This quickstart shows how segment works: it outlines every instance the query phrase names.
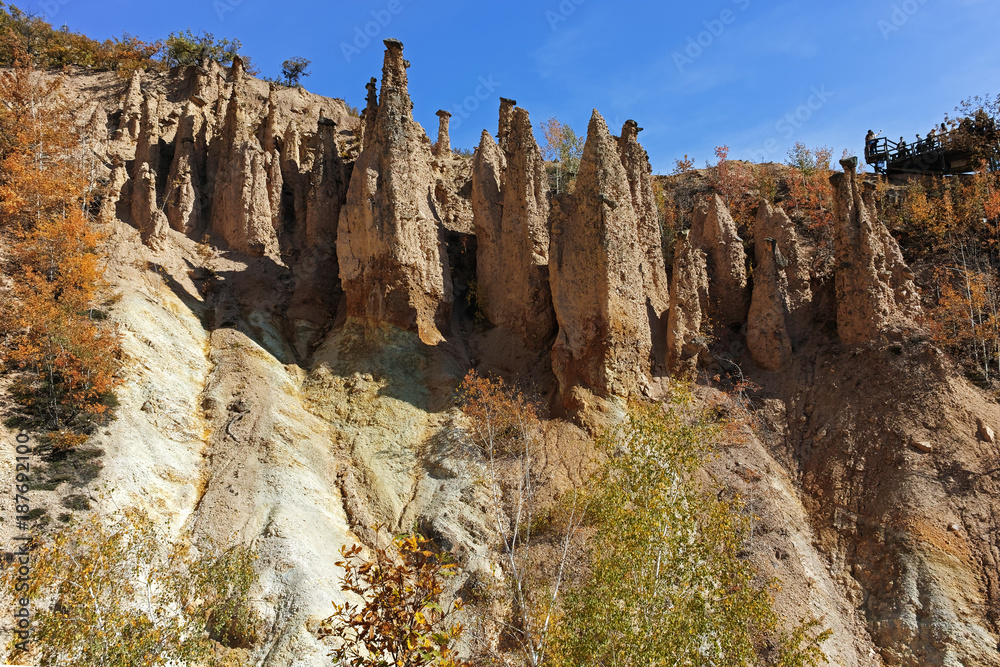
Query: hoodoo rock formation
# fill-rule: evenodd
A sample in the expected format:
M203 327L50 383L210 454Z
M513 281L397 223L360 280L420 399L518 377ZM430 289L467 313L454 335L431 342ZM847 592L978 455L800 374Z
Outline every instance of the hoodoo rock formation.
M233 64L233 89L229 99L220 139L221 147L215 173L215 186L212 200L211 229L235 250L255 256L273 256L278 254L278 237L272 207L272 188L281 187L271 181L273 155L265 153L255 134L256 125L248 115L243 98L241 66Z
M201 181L199 165L199 157L201 153L196 145L196 138L200 130L201 119L198 114L193 113L190 102L185 105L179 122L174 159L171 165L165 196L164 210L171 227L182 234L191 235L201 228L203 203L199 187Z
M451 150L449 129L450 123L451 113L445 110L439 110L436 115L439 117L438 139L434 147L434 153L436 156L447 155Z
M328 665L328 650L308 630L339 598L337 553L378 520L396 532L419 526L452 546L460 567L456 587L492 583L497 566L496 515L454 396L466 372L496 373L537 388L545 430L538 466L565 488L587 484L586 466L573 458L592 444L583 430L616 418L616 400L641 392L658 401L671 383L663 373L696 380L695 400L723 408L734 404L713 386L717 380L747 394L754 426L717 448L705 474L751 501L755 519L748 552L763 576L782 579L776 599L791 620L814 615L835 634L823 644L831 664L858 667L954 665L999 667L1000 591L996 400L972 384L914 323L920 299L898 245L876 216L872 188L850 160L832 180L836 204L832 262L829 233L764 201L754 223L752 274L737 226L718 194L694 206L691 230L677 232L671 265L665 267L649 163L632 120L616 140L595 110L573 193L553 195L527 111L502 98L497 139L485 130L474 158L449 149L447 114L441 114L436 153L412 114L401 43L387 39L381 91L373 78L360 119L338 100L264 82L213 63L134 75L125 86L113 73L75 72L66 77L77 90L101 92L79 107L77 125L91 135L97 180L108 183L99 214L108 232L110 281L121 297L110 309L130 358L116 419L93 434L91 444L107 453L98 482L116 490L114 500L145 505L176 539L231 536L259 547L260 601L267 628L244 662L270 667ZM706 187L702 173L663 178L681 203ZM55 509L71 490L66 485L34 494ZM468 303L452 312L452 283Z
M130 78L128 86L122 100L119 121L116 138L121 139L137 140L140 132L143 103L143 97L141 85L142 79L142 69L137 69Z
M567 408L578 403L573 394L577 388L588 390L601 397L630 395L648 382L651 346L642 276L639 269L643 259L637 232L638 226L627 175L614 141L602 116L595 110L591 119L574 192L553 212L549 269L552 293L559 330L552 354L554 371Z
M133 222L137 226L144 241L155 247L161 246L165 238L169 220L158 205L158 188L157 177L159 165L159 143L158 100L150 95L142 102L141 118L132 176L132 188L131 211ZM132 84L128 91L132 92Z
M702 330L704 312L708 302L709 286L705 253L691 242L689 232L681 232L676 237L670 295L671 308L668 315L667 338L667 362L669 371L678 377L691 378L695 377L700 354L708 348Z
M768 237L757 240L757 264L754 271L754 281L751 306L748 313L747 346L755 362L763 368L770 370L781 368L789 359L792 349L786 321L788 310L786 298L787 284L783 269L786 261L780 251L774 238Z
M510 127L500 130L507 133L507 150L502 152L485 130L475 158L473 176L473 216L477 238L477 293L480 308L490 322L517 334L530 349L540 349L550 342L556 326L549 285L548 265L549 247L548 220L549 216L548 183L541 154L533 133L528 112L520 107L511 111ZM501 124L504 120L505 104L501 109Z
M508 143L513 125L513 118L514 110L517 104L516 100L500 97L500 104L499 121L497 139L500 147L505 153L508 149Z
M734 220L719 194L713 194L695 208L691 229L691 242L705 252L709 277L712 287L707 315L712 323L714 336L722 338L730 327L739 326L745 323L750 301L746 269L746 254Z
M480 143L473 159L472 194L473 219L477 240L477 285L479 306L490 321L496 323L489 314L491 298L487 293L492 289L488 281L497 270L502 271L505 260L502 254L501 236L503 207L503 180L506 169L506 158L488 130L482 130ZM484 285L478 287L480 280Z
M638 141L638 133L642 130L634 120L628 120L624 125L618 142L622 163L625 168L632 196L632 204L637 220L637 234L642 254L641 272L646 296L651 335L655 353L666 335L667 310L669 303L670 285L666 275L658 211L653 187L652 170L647 154ZM655 361L657 366L663 366L665 362L662 352Z
M782 209L764 201L760 205L754 227L756 260L752 298L747 323L747 346L754 361L763 368L774 370L784 365L788 360L795 342L807 334L812 296L810 274L794 226Z
M360 321L391 324L417 332L423 341L433 344L443 339L440 329L448 322L452 300L452 289L447 257L439 237L438 225L430 206L434 181L430 169L430 143L420 126L413 120L402 43L385 39L386 48L379 103L373 119L366 117L371 136L366 133L364 148L355 166L339 222L337 251L343 288L347 298L347 316Z
M832 175L831 180L835 190L835 232L837 311L838 332L843 343L851 345L870 343L891 326L903 324L919 312L919 297L912 280L913 276L904 263L897 243L877 218L872 191L865 192L856 175L857 157L840 161L845 172Z

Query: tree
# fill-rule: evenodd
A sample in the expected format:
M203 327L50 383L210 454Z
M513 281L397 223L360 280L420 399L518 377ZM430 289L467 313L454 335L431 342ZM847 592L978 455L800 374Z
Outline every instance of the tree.
M789 149L787 164L800 172L803 176L808 176L817 171L823 172L824 176L829 174L832 149L828 147L819 147L811 149L801 142L796 142L793 148Z
M154 59L162 47L160 42L144 42L126 33L120 38L111 38L102 43L64 28L57 30L41 18L26 13L14 6L6 6L0 1L0 65L14 65L20 56L26 57L34 65L41 68L56 68L68 65L75 65L102 70L115 70L126 77L136 69L148 69L158 64Z
M444 607L441 602L444 591L443 578L454 575L456 566L447 555L433 551L429 540L417 534L395 536L387 547L375 547L364 557L361 545L341 548L343 559L335 564L345 569L340 589L362 598L362 604L334 603L334 614L322 622L317 632L319 639L337 642L330 655L339 663L357 667L467 667L466 663L455 657L454 644L463 634L463 626L452 622L453 615L462 609L461 598ZM374 530L378 538L383 529L377 525Z
M675 159L674 163L675 167L671 175L685 174L691 171L694 167L694 162L686 153L682 159Z
M759 202L758 197L751 193L752 187L756 180L751 168L746 163L738 161L732 161L728 159L729 149L727 145L715 147L717 162L715 166L711 167L708 175L710 183L723 200L730 211L735 221L744 229L748 231L752 230L753 214Z
M285 84L289 86L298 86L302 77L310 75L308 68L312 61L301 57L294 57L283 62L282 67L282 74L285 80Z
M575 534L583 519L584 509L574 495L568 504L564 526L554 521L548 532L558 557L549 566L554 571L550 577L545 577L533 550L544 539L538 526L545 513L536 496L539 481L536 469L542 435L537 406L516 389L498 379L487 379L470 370L459 389L461 408L467 419L471 438L485 461L486 472L484 481L490 494L494 523L500 543L501 565L512 603L509 618L485 617L485 623L499 629L499 634L515 646L524 664L533 667L544 664L555 623L565 570Z
M556 163L553 171L556 192L571 191L572 184L579 169L579 165L582 155L586 137L577 135L570 125L561 122L555 117L550 117L542 126L544 141L541 147L541 152L544 159Z
M230 40L225 38L217 40L212 33L204 32L197 35L188 28L183 32L171 33L165 41L163 59L168 66L201 64L204 60L214 60L225 66L231 65L236 57L241 58L245 71L249 74L257 74L258 70L251 62L250 57L241 53L242 43L237 39Z
M788 190L788 198L785 207L789 215L798 222L802 222L807 229L820 234L820 256L833 256L833 190L830 183L832 148L822 146L811 149L801 142L796 142L793 148L789 150L787 163L790 167L786 179Z
M249 604L248 593L258 580L252 565L256 557L249 548L238 545L224 551L203 543L199 553L180 541L164 549L168 541L144 510L130 509L114 514L105 521L93 513L80 524L67 526L50 539L38 541L31 553L32 569L26 583L18 578L17 568L7 568L3 583L17 597L27 597L33 604L33 638L29 655L14 649L7 658L12 662L36 662L44 667L67 664L82 667L123 667L189 664L219 652L211 634L229 646L249 645L258 640L260 618ZM237 664L233 651L221 664Z
M108 299L99 249L103 236L89 214L89 194L92 190L85 168L87 155L65 99L60 95L60 79L45 84L23 56L20 67L0 75L0 193L1 234L9 246L0 266L11 287L0 294L0 334L4 335L2 353L7 368L15 372L14 394L23 408L26 425L49 431L53 444L67 446L80 443L95 423L105 418L117 384L121 353L117 329L99 310Z
M756 584L756 572L739 556L750 522L736 501L725 500L703 488L691 478L719 428L691 407L690 398L682 393L670 406L633 405L625 421L602 437L609 461L595 482L590 514L596 535L591 544L590 575L584 584L568 593L555 652L555 664L579 666L591 665L716 664L734 666L755 664L767 638L774 636L779 618L772 608L769 590ZM819 664L823 654L817 646L830 635L809 633L814 624L804 624L800 632L778 639L778 664Z

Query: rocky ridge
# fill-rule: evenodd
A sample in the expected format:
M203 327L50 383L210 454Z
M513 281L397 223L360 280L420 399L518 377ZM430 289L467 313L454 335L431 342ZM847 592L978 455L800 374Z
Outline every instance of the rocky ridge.
M580 482L564 443L587 438L573 422L592 429L634 394L660 398L670 375L747 374L761 387L753 398L761 434L723 453L707 471L756 501L764 517L752 548L763 569L789 582L777 598L789 614L817 614L835 632L825 647L834 665L997 665L998 605L994 445L979 435L1000 424L1000 410L956 374L915 324L920 298L895 240L879 222L870 192L849 161L833 180L837 202L833 272L813 272L810 249L781 209L765 202L758 211L753 239L741 239L723 201L714 194L697 208L690 229L677 237L672 267L664 266L648 165L633 120L615 137L595 110L574 193L551 196L527 111L501 99L497 142L486 131L471 162L449 154L443 117L436 151L412 115L401 43L388 39L380 93L373 79L362 118L351 117L342 102L267 84L213 64L176 69L165 77L133 77L125 88L107 77L91 87L112 91L82 112L81 125L96 128L111 194L102 202L102 217L113 230L111 276L123 296L115 310L133 361L118 421L96 438L110 462L101 477L125 498L151 506L175 534L255 539L262 553L263 609L271 630L252 660L272 666L323 664L323 651L307 630L340 597L334 564L340 544L372 539L366 528L378 521L394 529L416 525L458 551L466 579L494 576L493 526L474 458L466 454L453 392L468 369L531 376L550 409L548 466ZM476 324L459 306L472 278L486 325Z

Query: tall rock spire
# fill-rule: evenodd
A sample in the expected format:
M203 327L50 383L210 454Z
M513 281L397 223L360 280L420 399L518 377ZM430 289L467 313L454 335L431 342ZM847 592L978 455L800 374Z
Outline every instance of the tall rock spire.
M708 275L712 288L706 316L721 330L713 332L719 338L730 326L741 325L746 321L750 300L746 268L746 254L734 220L720 195L714 194L696 207L692 221L691 242L706 253Z
M374 323L387 323L417 332L425 343L434 344L443 339L441 330L449 321L452 293L446 253L440 241L438 225L431 207L434 179L430 169L430 144L420 126L413 121L402 42L387 38L379 104L373 120L366 115L365 147L355 166L339 221L337 251L349 318Z
M214 196L212 201L211 226L234 250L256 256L275 255L278 251L278 241L274 215L272 210L271 165L275 155L265 153L254 133L254 129L244 107L246 103L243 99L242 64L235 61L230 72L234 82L219 142L221 146L215 176Z
M628 396L647 381L651 346L640 265L643 257L637 237L637 223L627 176L614 141L602 116L595 110L591 120L574 192L564 209L554 215L551 244L550 275L553 299L559 330L552 353L554 369L567 407L572 407L574 387L582 387L600 396Z
M533 134L528 112L520 107L512 111L507 136L507 152L502 151L485 130L475 160L473 174L473 209L477 240L477 282L480 305L489 322L515 333L532 349L540 349L551 341L556 325L549 286L548 266L549 244L548 222L549 212L547 179L541 154Z
M640 267L647 304L647 311L657 366L667 369L665 348L670 288L666 273L658 211L653 186L652 169L646 152L638 142L638 133L642 130L634 120L626 120L619 139L619 152L627 175L632 198L632 205L636 215L638 240L642 256Z
M830 177L835 190L835 231L837 318L839 338L846 344L864 344L876 340L881 332L893 323L903 323L920 312L919 296L912 281L913 276L904 262L898 244L882 223L878 221L872 192L863 190L864 184L858 183L856 171L857 157L840 161L844 171Z

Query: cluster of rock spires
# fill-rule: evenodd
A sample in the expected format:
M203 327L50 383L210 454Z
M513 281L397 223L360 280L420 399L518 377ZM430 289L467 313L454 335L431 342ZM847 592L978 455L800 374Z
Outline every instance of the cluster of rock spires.
M699 364L713 364L709 341L746 347L757 364L771 371L782 367L807 333L814 310L810 271L791 222L781 209L762 202L755 225L752 287L744 243L723 200L716 194L697 205L690 230L677 236L668 283L649 159L638 141L639 126L629 119L616 138L596 109L591 119L574 192L551 196L543 160L526 110L501 97L497 139L484 130L470 170L471 226L476 237L475 300L486 320L517 335L531 351L550 350L564 406L572 410L593 395L603 398L647 390L653 377L694 374ZM442 160L450 154L449 113L441 111L438 139L434 146L413 118L402 43L388 39L379 94L374 77L368 84L367 106L360 119L334 118L325 110L307 121L281 116L274 86L265 98L251 91L239 60L227 74L216 66L190 68L187 99L180 104L143 94L138 73L128 85L114 140L136 143L129 172L123 160L113 178L143 239L154 248L170 229L194 237L209 231L235 251L278 259L295 257L302 278L289 316L296 318L334 317L341 291L347 320L414 330L427 345L449 337L454 289L443 227ZM836 280L837 321L841 341L852 345L872 341L895 322L911 318L919 307L916 292L895 241L875 218L871 193L864 193L848 162L837 177ZM355 139L353 159L345 134Z

